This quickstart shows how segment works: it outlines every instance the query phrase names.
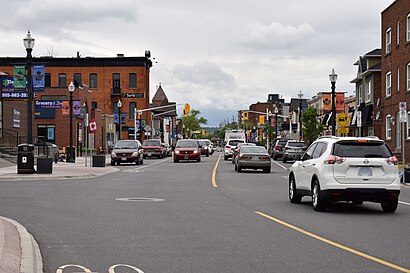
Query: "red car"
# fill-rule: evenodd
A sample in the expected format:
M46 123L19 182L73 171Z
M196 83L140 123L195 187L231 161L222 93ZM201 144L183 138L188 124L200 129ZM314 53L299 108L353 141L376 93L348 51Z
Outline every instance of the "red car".
M161 144L161 140L153 139L148 139L150 140L145 140L143 144L144 152L144 158L151 157L153 157L164 158L165 152L164 153L164 148Z
M182 139L184 140L179 140L176 144L174 152L174 163L176 163L180 161L181 160L195 160L198 162L202 161L201 160L201 150L199 144L197 140L187 139Z

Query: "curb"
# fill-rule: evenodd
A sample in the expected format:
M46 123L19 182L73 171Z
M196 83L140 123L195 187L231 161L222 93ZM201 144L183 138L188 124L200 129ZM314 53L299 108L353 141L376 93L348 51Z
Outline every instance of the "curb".
M41 252L37 243L33 236L29 233L25 227L19 223L11 219L1 216L0 217L2 220L6 221L15 226L19 234L20 240L21 255L20 264L20 272L29 273L43 273L43 266Z

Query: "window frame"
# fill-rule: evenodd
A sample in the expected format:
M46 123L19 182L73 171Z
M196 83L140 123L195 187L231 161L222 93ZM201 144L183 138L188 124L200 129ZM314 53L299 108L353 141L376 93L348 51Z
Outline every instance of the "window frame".
M406 18L406 41L409 42L410 42L410 13L409 13Z
M391 92L391 86L392 82L391 71L388 71L386 74L385 78L386 82L385 87L385 97L391 97L392 93Z
M357 90L358 94L358 105L360 105L363 101L362 86L362 85L361 83L358 87L358 92Z
M410 123L409 125L410 119L410 111L407 112L407 116L406 131L406 138L409 139L410 139Z
M367 82L366 80L365 87L366 91L365 96L365 101L366 103L371 102L372 94L372 81L371 79Z
M89 76L89 88L98 88L98 80L97 73L90 73ZM94 75L95 77L95 83L93 83L94 81L92 78Z
M74 73L73 78L73 84L76 86L74 87L78 87L82 86L82 77L81 73ZM79 83L78 81L79 79Z
M397 93L401 92L400 91L400 67L397 67Z
M410 62L409 62L406 67L407 67L407 91L410 91Z
M400 21L397 21L396 30L396 45L399 45L400 43Z
M387 114L385 118L385 130L386 130L385 134L386 140L391 140L392 134L391 129L392 131L392 116L389 114Z
M45 83L45 87L51 87L51 73L45 73L45 79L44 77L45 82L43 83Z
M386 30L385 35L385 47L386 45L385 52L386 54L390 54L391 52L391 46L392 38L391 40L392 36L391 33L391 29L390 27Z
M66 88L67 86L67 77L66 73L59 73L58 76L58 87L61 87ZM64 76L64 81L62 81L62 76Z
M136 89L137 87L137 73L129 73L128 80L129 83L128 86L130 89ZM131 80L131 76L135 76L134 82L133 80L132 82ZM131 83L133 82L133 86Z

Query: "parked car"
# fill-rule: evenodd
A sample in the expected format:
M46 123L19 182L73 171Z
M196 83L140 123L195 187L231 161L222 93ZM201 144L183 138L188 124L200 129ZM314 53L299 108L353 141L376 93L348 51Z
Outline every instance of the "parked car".
M201 155L206 155L204 156L209 157L210 153L208 143L207 144L206 140L199 139L198 142L200 146L201 151Z
M236 161L235 168L236 172L240 172L244 169L261 169L268 174L271 170L271 159L265 147L261 146L253 146L248 145L240 148Z
M172 156L172 147L170 145L166 143L162 143L163 149L165 150L164 154L166 155L164 156Z
M119 140L115 145L111 153L111 165L115 165L115 162L118 166L122 163L136 163L137 165L142 164L143 164L143 159L144 151L143 147L139 141L137 140Z
M256 146L256 144L254 143L239 143L236 147L231 150L233 150L232 163L235 164L236 162L237 155L239 154L239 151L241 147L246 146Z
M34 154L41 156L44 156L52 158L54 162L58 162L60 158L59 149L58 145L54 144L55 143L48 142L40 138L39 138L35 140L34 149Z
M272 142L271 151L271 157L275 160L276 160L283 157L285 145L287 144L288 140L289 139L277 139L273 144Z
M174 163L176 163L180 161L181 160L195 160L198 162L202 161L201 160L201 153L198 141L191 139L181 139L183 140L178 140L175 147L174 154Z
M143 144L144 150L144 158L151 157L164 158L165 156L165 150L163 146L161 145L161 141L158 139L147 139L149 140L145 140Z
M339 137L322 137L312 143L303 156L300 161L296 161L290 168L289 179L289 198L291 203L300 203L303 196L312 196L313 210L323 212L330 203L341 201L350 201L354 204L361 204L366 201L381 203L381 207L384 212L394 212L398 205L398 199L400 192L400 181L398 167L398 161L383 140L373 138Z
M304 153L306 149L307 145L304 141L294 140L288 140L284 148L284 150L282 158L282 162L285 163L289 160L294 160L301 157Z
M235 149L236 146L240 143L245 143L245 139L228 139L228 140L225 145L224 152L224 160L229 160L227 159L232 158L233 154L233 150L231 149Z

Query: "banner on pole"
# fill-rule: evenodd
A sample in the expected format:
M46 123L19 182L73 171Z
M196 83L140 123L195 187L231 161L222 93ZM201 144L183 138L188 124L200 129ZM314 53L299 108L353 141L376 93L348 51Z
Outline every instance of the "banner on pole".
M25 90L26 88L26 73L25 66L23 65L17 65L19 66L14 66L13 70L14 80L14 89L17 90Z

